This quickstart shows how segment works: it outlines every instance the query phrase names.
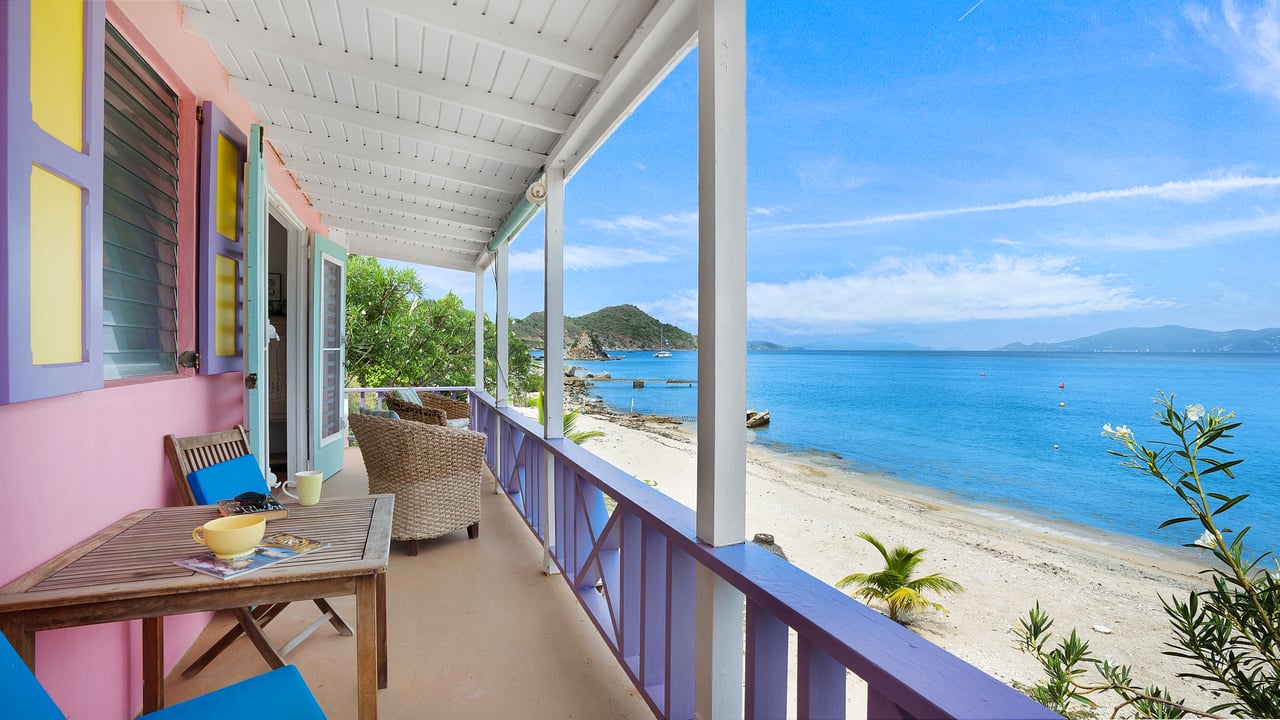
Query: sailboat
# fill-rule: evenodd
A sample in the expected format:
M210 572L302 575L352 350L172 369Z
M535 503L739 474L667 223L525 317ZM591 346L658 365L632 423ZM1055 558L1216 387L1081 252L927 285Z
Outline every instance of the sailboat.
M672 352L668 349L669 343L665 337L664 328L660 327L660 337L664 346L654 353L652 357L659 358L668 358L672 357Z

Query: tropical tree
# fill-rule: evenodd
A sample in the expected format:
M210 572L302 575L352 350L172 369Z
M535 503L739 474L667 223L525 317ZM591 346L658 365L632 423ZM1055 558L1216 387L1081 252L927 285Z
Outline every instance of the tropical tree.
M1094 657L1074 630L1055 647L1050 646L1052 618L1036 606L1014 631L1020 648L1034 655L1043 667L1045 678L1027 691L1034 699L1061 714L1079 708L1089 711L1095 704L1090 695L1112 692L1123 701L1116 711L1130 707L1144 717L1214 716L1224 712L1243 717L1280 717L1280 573L1274 572L1272 552L1254 556L1244 541L1252 526L1233 529L1225 525L1223 515L1246 499L1248 494L1231 495L1209 485L1235 479L1235 467L1243 462L1222 444L1240 424L1232 413L1195 404L1176 410L1173 395L1159 394L1154 419L1173 434L1174 440L1143 445L1127 426L1104 425L1102 432L1123 447L1109 452L1123 460L1121 464L1160 481L1181 501L1186 513L1166 521L1160 527L1191 523L1202 534L1184 547L1212 556L1212 564L1204 571L1213 585L1181 596L1160 596L1173 638L1164 654L1185 660L1189 667L1177 676L1192 679L1222 700L1206 710L1190 708L1159 686L1134 683L1130 667ZM1097 680L1085 678L1088 668L1096 672Z
M958 583L939 574L934 574L913 578L913 573L923 560L924 548L913 550L904 545L895 546L891 551L871 534L863 532L856 535L874 546L885 562L884 569L871 573L853 573L837 582L837 587L844 589L855 586L856 590L851 593L852 597L882 602L887 605L890 619L903 624L909 624L904 617L917 611L931 608L945 612L945 608L940 604L926 598L924 592L947 593L960 593L964 588Z
M346 374L348 386L376 387L393 386L471 386L474 381L474 312L466 309L456 295L449 293L438 299L426 298L421 281L413 270L384 266L372 257L351 255L347 264L347 357ZM532 370L532 361L526 344L509 334L509 367L499 368L493 359L496 347L496 325L485 318L485 386L491 392L495 391L498 371L504 372L512 388L523 388Z
M606 435L603 431L596 430L588 431L576 431L576 422L581 413L580 409L575 409L564 413L563 422L563 436L576 444L582 444L585 440ZM535 400L535 405L537 409L539 424L545 425L546 421L545 400L545 393L540 390Z

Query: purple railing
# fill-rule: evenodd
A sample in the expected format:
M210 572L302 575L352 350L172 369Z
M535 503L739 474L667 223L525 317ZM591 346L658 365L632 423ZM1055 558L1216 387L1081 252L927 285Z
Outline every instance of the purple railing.
M795 718L845 718L847 669L867 683L867 718L1059 718L1056 714L935 645L752 543L714 548L696 540L694 512L567 440L542 439L540 426L511 408L497 408L490 396L472 391L472 428L487 433L486 459L498 482L535 535L544 541L549 513L553 514L558 542L551 548L554 561L602 636L654 712L661 718L692 718L694 711L695 577L700 564L745 594L746 608L744 709L747 718L788 717L789 630L797 633ZM554 508L545 508L547 455L554 457Z

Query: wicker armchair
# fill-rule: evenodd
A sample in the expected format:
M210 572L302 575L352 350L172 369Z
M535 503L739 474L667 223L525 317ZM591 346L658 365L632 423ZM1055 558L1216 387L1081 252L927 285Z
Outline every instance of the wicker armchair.
M439 409L418 405L393 395L388 394L383 398L386 409L396 412L402 419L411 420L430 425L444 426L448 423L445 412Z
M418 395L424 407L442 410L448 420L461 419L470 419L470 408L467 400L458 400L430 391L418 391Z
M477 432L353 413L349 422L361 451L368 474L369 493L392 493L395 497L391 538L409 542L409 555L417 555L418 540L434 538L465 527L471 539L478 537L480 514L480 493L484 464L485 435Z

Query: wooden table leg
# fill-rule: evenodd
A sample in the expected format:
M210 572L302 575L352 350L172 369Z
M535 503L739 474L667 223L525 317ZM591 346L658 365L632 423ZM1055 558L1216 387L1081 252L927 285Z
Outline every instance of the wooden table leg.
M378 645L378 688L382 689L388 686L387 636L386 583L386 572L379 572L376 576L377 606L376 608L378 629L377 637Z
M144 714L156 711L164 707L164 680L163 617L155 617L142 619L142 638L143 710Z
M14 650L33 673L35 669L35 659L34 632L26 629L20 621L7 617L0 621L0 630L7 638Z
M357 577L356 582L356 599L357 611L356 616L357 668L357 704L359 720L377 720L378 644L377 582L376 573Z

